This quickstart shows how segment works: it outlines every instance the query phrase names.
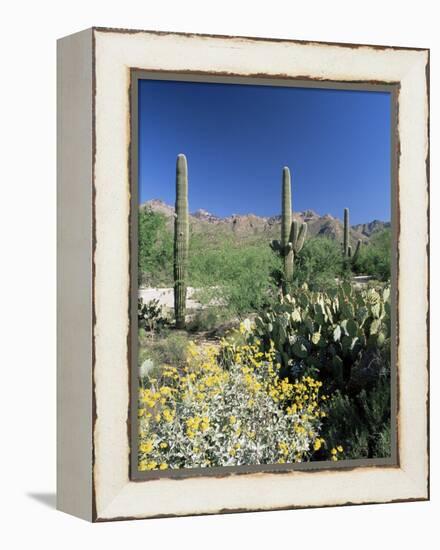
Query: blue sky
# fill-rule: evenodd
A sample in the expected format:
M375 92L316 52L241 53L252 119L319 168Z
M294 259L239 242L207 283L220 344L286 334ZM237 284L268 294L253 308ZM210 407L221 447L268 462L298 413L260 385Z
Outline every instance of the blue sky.
M202 208L220 216L252 213L263 216L280 214L281 173L284 165L289 166L292 176L293 210L313 209L320 214L329 213L341 219L344 207L349 207L352 225L377 219L390 221L391 94L384 92L352 91L229 84L218 84L141 80L139 84L139 200L160 199L174 205L176 156L183 152L188 159L190 212Z

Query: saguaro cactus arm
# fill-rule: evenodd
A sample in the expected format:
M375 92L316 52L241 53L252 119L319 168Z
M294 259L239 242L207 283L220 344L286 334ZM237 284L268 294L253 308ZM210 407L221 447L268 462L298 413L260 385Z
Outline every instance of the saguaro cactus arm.
M293 248L295 249L295 245L297 241L298 235L298 223L297 221L293 221L291 224L290 234L289 238L289 242L292 243Z
M176 328L185 328L186 299L186 280L188 256L189 234L188 192L188 178L187 161L185 155L179 154L177 158L176 167L176 191L175 214L174 239L174 304L176 324Z
M352 255L352 260L354 263L357 259L361 248L362 241L360 240L358 240L354 253Z
M301 225L296 221L293 221L292 224L290 236L290 241L292 244L293 249L295 253L299 253L303 247L307 233L307 224L303 222Z
M275 252L281 252L281 245L279 240L272 240L270 244L271 249Z
M349 266L348 262L353 263L357 260L361 246L361 240L357 241L356 247L354 253L350 244L350 236L349 213L349 209L345 207L344 212L344 218L343 241L343 254L344 258L347 262L347 266Z

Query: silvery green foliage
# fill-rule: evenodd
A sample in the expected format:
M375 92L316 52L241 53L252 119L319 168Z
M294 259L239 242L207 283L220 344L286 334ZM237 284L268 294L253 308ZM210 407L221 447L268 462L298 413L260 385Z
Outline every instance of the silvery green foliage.
M142 379L148 376L154 368L154 363L152 359L146 359L141 365L139 368L139 377Z
M165 366L160 382L153 377L140 392L139 405L139 467L140 471L159 469L301 462L309 459L314 450L320 447L323 441L319 436L322 414L319 407L319 391L321 383L308 377L293 383L279 378L277 366L273 363L273 351L265 354L258 351L257 345L245 345L241 346L224 344L223 352L229 357L228 366L220 363L218 350L206 349L200 350L194 345L188 348L189 361L188 366L183 373L171 366ZM243 326L242 335L247 332Z

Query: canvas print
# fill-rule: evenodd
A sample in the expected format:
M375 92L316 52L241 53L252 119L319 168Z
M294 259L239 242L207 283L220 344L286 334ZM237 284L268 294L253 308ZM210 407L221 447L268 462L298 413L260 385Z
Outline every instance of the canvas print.
M345 460L389 458L392 452L392 290L391 285L393 241L391 223L392 157L392 96L384 91L140 79L137 110L138 200L138 433L137 464L139 472L264 465L293 465L311 462L343 464Z

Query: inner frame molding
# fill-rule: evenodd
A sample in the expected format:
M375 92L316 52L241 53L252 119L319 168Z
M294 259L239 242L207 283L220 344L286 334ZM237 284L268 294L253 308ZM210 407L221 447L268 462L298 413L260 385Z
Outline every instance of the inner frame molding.
M69 123L59 126L59 166L60 214L72 207L78 215L67 219L59 243L60 261L79 259L78 269L90 283L90 296L78 304L81 286L68 298L70 279L59 279L61 326L58 399L59 414L58 433L70 433L59 444L59 508L93 521L375 503L429 499L428 405L429 389L428 321L429 311L429 128L429 50L233 37L222 37L94 28L60 40L58 48L61 71L58 84L61 116L70 113ZM268 84L270 79L293 83L315 81L319 87L336 87L336 83L361 85L391 85L398 88L397 149L399 194L395 196L398 225L398 308L396 321L399 331L396 354L398 406L398 464L303 470L235 473L226 476L164 477L146 480L130 479L130 387L131 343L130 322L132 293L130 257L131 237L131 159L130 90L132 70L185 75L185 79L206 76L252 78ZM63 245L82 227L88 252ZM75 358L78 349L81 353L81 365Z
M131 360L130 373L130 479L136 481L163 478L184 478L202 476L216 476L223 477L237 473L273 472L278 473L294 470L302 470L311 471L383 466L394 467L399 465L398 440L398 403L399 399L397 383L398 376L397 352L398 330L398 293L397 289L398 271L399 212L398 201L399 192L398 175L398 105L399 83L367 83L317 80L312 78L300 78L244 77L240 75L223 75L188 71L179 73L163 71L148 71L140 69L131 69L129 90L130 102L130 211L130 329L129 339L131 348L129 352ZM138 320L137 313L138 291L138 187L139 183L138 172L138 82L143 79L170 81L216 83L235 85L250 85L381 92L386 92L391 95L390 148L390 179L392 246L392 272L391 277L392 289L391 338L393 343L391 353L391 456L386 458L358 459L344 459L337 463L330 461L308 462L291 464L275 464L173 469L162 471L140 472L137 465L138 431L137 405L139 392L138 381Z

